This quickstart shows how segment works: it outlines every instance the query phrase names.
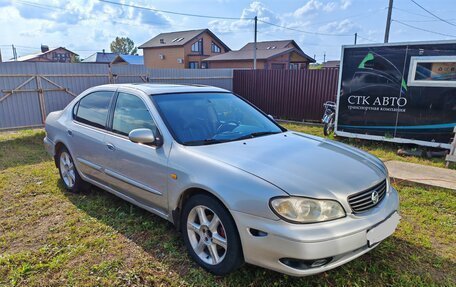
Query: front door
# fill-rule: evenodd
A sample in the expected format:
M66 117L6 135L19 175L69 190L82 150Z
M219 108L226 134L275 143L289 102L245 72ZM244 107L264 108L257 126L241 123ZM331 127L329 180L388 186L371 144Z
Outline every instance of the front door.
M106 153L105 172L111 179L111 184L114 189L139 202L147 205L167 214L167 196L166 192L167 182L167 161L168 155L164 148L157 148L157 146L134 143L128 139L128 135L133 129L142 128L147 128L157 132L156 125L146 104L140 96L135 95L119 91L114 107L111 124L111 131L106 135L105 139Z

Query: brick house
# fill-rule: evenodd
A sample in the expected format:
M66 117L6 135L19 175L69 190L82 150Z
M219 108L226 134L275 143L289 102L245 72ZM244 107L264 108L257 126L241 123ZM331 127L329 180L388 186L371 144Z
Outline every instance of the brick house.
M282 41L271 41L257 42L257 69L304 69L308 68L309 63L314 63L315 60L303 52L294 40L284 40ZM202 60L207 63L210 68L253 68L253 52L254 42L247 44L238 51L231 51L224 54L213 56Z
M40 51L42 52L23 56L17 58L16 61L27 62L53 62L70 63L74 62L78 54L75 53L63 47L53 48L55 49L50 49L46 46L42 46Z
M230 51L230 48L224 43L208 29L201 29L199 30L182 31L167 33L162 33L153 38L140 46L139 49L143 49L144 65L150 68L164 68L181 69L188 68L193 69L204 68L208 68L207 63L202 60L215 55L219 55Z

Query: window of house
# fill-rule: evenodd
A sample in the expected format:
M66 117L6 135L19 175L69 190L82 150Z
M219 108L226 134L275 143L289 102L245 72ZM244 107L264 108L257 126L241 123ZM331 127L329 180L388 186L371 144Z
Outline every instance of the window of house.
M189 68L192 69L199 69L199 62L189 62Z
M411 58L408 79L408 86L425 86L448 87L456 87L456 56L417 56Z
M292 70L298 70L300 67L299 63L290 63L289 65L289 69Z
M193 44L192 43L191 50L193 52L198 52L202 54L203 50L203 41L204 40L200 39L197 41Z
M113 92L105 91L101 91L92 93L82 98L76 106L73 112L75 120L95 127L101 128L105 128L109 110L110 103L112 98Z
M63 53L53 52L52 55L53 60L59 62L65 62L70 58L70 54L68 53Z
M113 132L118 133L122 135L128 136L131 131L135 129L142 128L146 128L155 131L156 127L154 122L145 104L139 97L129 94L120 92L118 95L115 108L114 110L112 128Z
M211 44L211 51L214 53L219 53L221 52L221 48L216 44L213 42Z
M201 68L203 69L207 69L208 67L208 62L201 62Z

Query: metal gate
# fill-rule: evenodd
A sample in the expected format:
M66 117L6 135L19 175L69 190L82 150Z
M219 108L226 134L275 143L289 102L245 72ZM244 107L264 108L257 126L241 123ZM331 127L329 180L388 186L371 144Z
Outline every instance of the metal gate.
M231 90L233 73L232 69L202 70L196 70L148 69L141 65L115 65L111 67L106 64L83 64L49 63L7 62L0 64L0 130L19 128L42 127L46 117L50 112L63 109L74 97L90 87L111 83L142 83L146 82L155 83L199 84L216 86Z
M26 128L39 127L43 126L47 114L53 111L63 109L73 98L86 89L92 86L109 83L109 75L107 72L107 65L80 65L56 63L8 63L0 64L0 130L16 128Z

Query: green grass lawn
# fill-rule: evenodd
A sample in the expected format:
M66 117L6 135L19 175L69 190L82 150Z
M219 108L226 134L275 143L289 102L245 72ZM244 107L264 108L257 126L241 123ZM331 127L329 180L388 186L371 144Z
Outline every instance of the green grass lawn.
M108 193L95 188L88 192L74 195L65 191L53 162L44 151L42 141L45 133L41 130L15 132L0 133L0 286L331 286L456 286L456 196L454 191L418 186L402 185L396 186L400 193L402 221L396 233L371 252L343 266L325 273L309 277L295 278L249 265L226 277L216 277L204 271L188 258L180 236L168 222L128 203ZM353 142L357 146L363 148L385 159L396 159L393 146L363 142ZM296 126L287 126L291 128L317 134L321 129ZM440 162L411 158L406 160L440 166Z

